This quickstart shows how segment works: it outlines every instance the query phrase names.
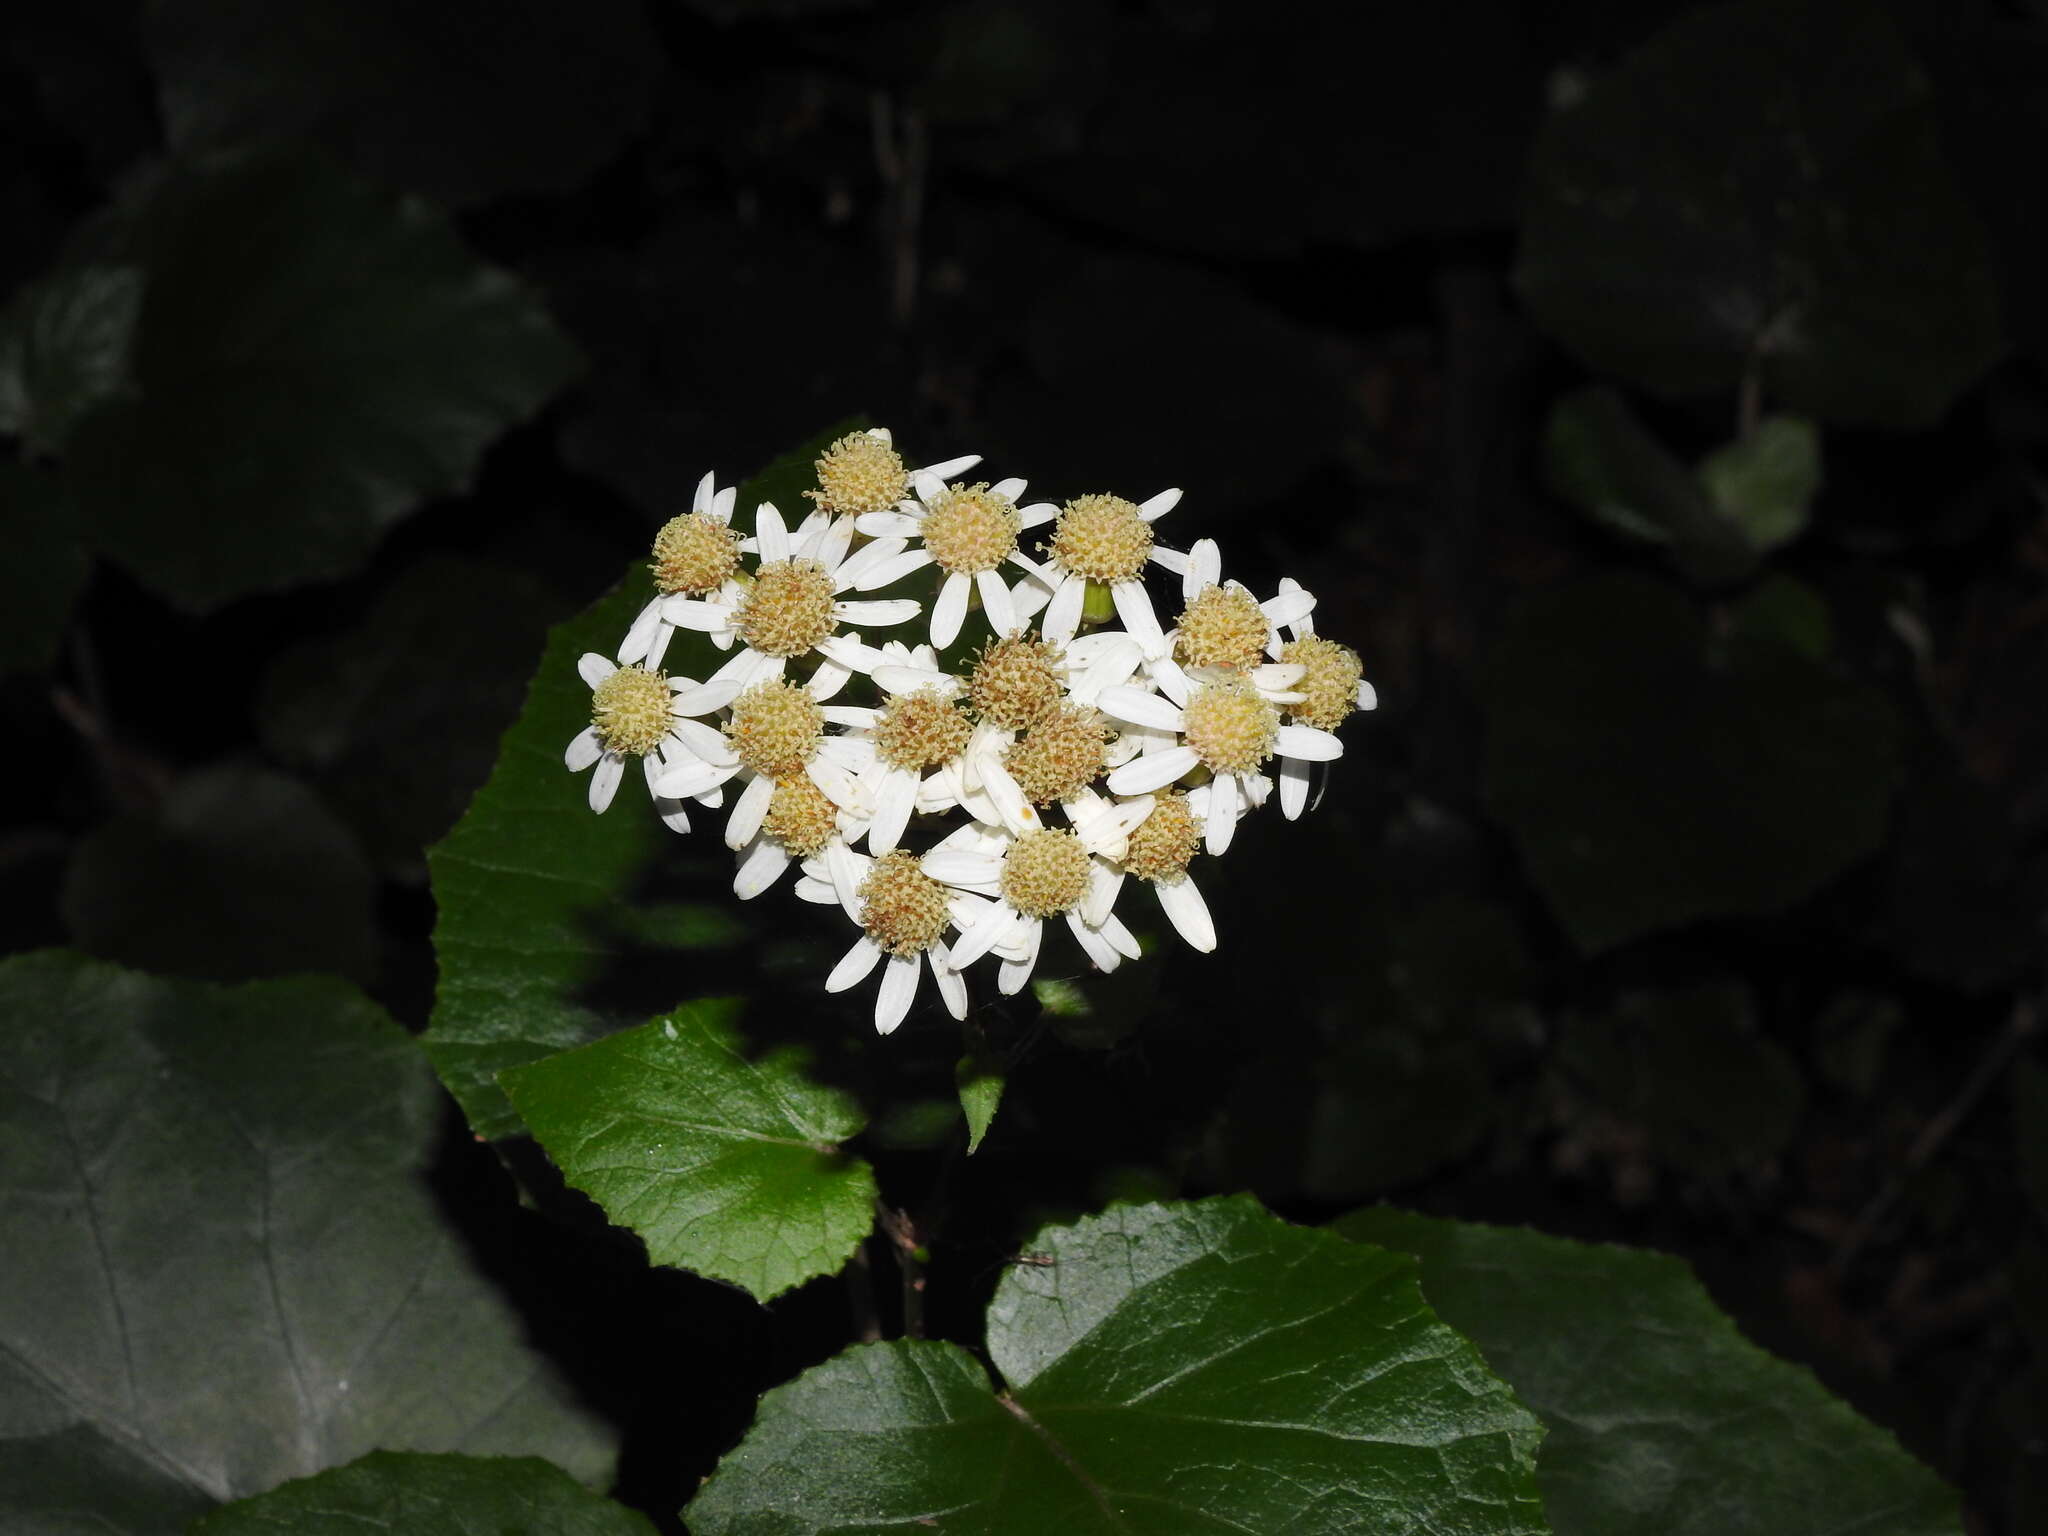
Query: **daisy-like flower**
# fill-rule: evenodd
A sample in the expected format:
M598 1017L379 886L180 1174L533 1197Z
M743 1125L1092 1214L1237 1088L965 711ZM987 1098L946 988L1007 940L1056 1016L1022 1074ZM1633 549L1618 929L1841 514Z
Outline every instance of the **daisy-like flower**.
M743 647L705 683L727 687L731 696L760 679L780 676L790 660L817 651L824 659L817 682L823 698L855 671L866 671L877 655L854 638L836 633L843 624L894 626L915 617L922 606L914 600L847 601L839 595L853 589L870 566L902 551L903 540L879 539L848 556L854 525L849 518L814 512L792 536L776 507L764 501L757 510L754 540L759 560L747 583L734 582L705 597L672 596L663 600L660 617L673 626L705 631L716 641L743 641Z
M884 667L896 669L911 686L889 693L881 707L826 706L828 720L849 727L849 735L872 746L872 763L859 775L874 812L866 833L870 852L879 855L895 848L913 811L938 811L959 803L958 772L949 777L943 770L960 761L976 728L958 702L955 681L938 672L930 647L919 646L915 652L893 643L883 646Z
M999 569L1006 561L1025 569L1037 569L1018 553L1020 531L1056 519L1060 509L1048 503L1018 506L1027 484L1023 479L949 486L936 475L921 472L911 477L915 497L892 510L863 514L856 524L861 533L877 537L898 537L913 541L909 549L870 569L861 589L882 588L927 565L936 565L944 574L931 612L930 639L935 648L950 646L962 628L971 591L978 589L988 621L998 635L1015 630L1020 621L1012 590Z
M727 821L725 840L735 850L750 849L775 807L778 791L795 779L805 779L829 802L863 820L872 812L854 775L865 766L873 749L865 743L826 735L824 710L808 687L770 675L734 697L722 731L691 721L698 728L684 736L680 758L653 784L659 794L689 798L737 777L743 785ZM785 814L796 819L802 802L789 798L804 793L793 784L784 796Z
M1023 948L1023 956L1005 965L1004 991L1021 987L1035 965L1046 918L1061 917L1092 962L1102 971L1113 971L1124 957L1138 958L1143 951L1112 909L1119 882L1109 861L1124 854L1130 830L1150 811L1148 800L1124 801L1070 829L1038 827L1022 832L974 828L978 844L951 839L925 854L921 867L931 878L961 891L990 898L993 904L964 927L951 955L955 968L962 968L992 950Z
M913 477L929 476L943 482L980 464L980 455L964 455L915 470L907 470L887 428L877 427L843 436L832 443L814 465L820 489L804 493L824 512L855 517L885 511L906 498Z
M871 860L856 853L848 854L857 882L855 920L864 931L831 972L825 984L829 992L845 991L865 979L879 965L885 965L875 1004L876 1032L886 1035L897 1029L914 1001L921 971L928 965L945 1006L955 1019L965 1019L968 1003L965 981L942 938L949 924L977 921L984 903L967 898L923 873L914 854L893 850Z
M850 852L850 844L866 832L866 819L857 812L835 804L806 772L774 782L758 827L738 849L739 858L732 890L740 900L750 900L773 887L793 862L839 857Z
M1040 629L1048 640L1070 640L1079 628L1087 586L1092 581L1108 586L1124 627L1148 657L1164 653L1164 635L1141 577L1148 561L1179 574L1185 570L1186 555L1156 545L1151 525L1172 510L1182 495L1177 488L1164 491L1139 504L1108 494L1087 494L1069 501L1058 513L1047 541L1040 546L1047 558L1043 567L1019 560L1029 573L1017 588L1018 606L1033 613L1042 599L1045 609Z
M1297 615L1277 621L1290 636L1283 641L1277 636L1268 642L1267 653L1283 664L1301 666L1304 672L1292 687L1302 698L1287 707L1291 721L1333 733L1353 712L1376 710L1376 689L1362 677L1363 663L1355 650L1316 634L1312 614L1314 599L1291 578L1282 578L1275 602L1308 600L1308 606ZM1297 819L1307 804L1310 772L1305 764L1283 761L1279 776L1281 807L1288 820Z
M730 525L737 488L715 489L713 473L707 471L696 487L691 511L670 520L655 535L650 566L657 594L641 609L618 650L619 662L658 668L676 627L663 616L664 602L671 596L702 597L731 587L740 562L741 538Z
M1200 846L1209 790L1203 785L1190 794L1175 792L1154 796L1151 811L1130 833L1120 869L1151 886L1165 915L1183 939L1198 952L1213 952L1218 938L1206 903L1188 868Z
M1204 538L1189 549L1182 581L1183 608L1171 633L1171 654L1185 667L1218 667L1245 673L1259 666L1268 654L1278 655L1280 627L1308 621L1316 600L1295 582L1284 579L1276 596L1261 603L1243 584L1222 581L1220 551L1214 539Z
M1178 736L1179 743L1140 755L1111 772L1106 782L1112 793L1137 795L1163 789L1200 767L1211 774L1204 824L1206 848L1219 855L1229 846L1237 818L1254 804L1248 786L1263 764L1277 754L1286 762L1332 761L1342 754L1342 743L1329 732L1310 725L1281 723L1281 701L1300 697L1282 690L1301 676L1291 666L1260 668L1247 675L1209 668L1189 675L1168 663L1153 674L1165 697L1127 686L1103 690L1100 707L1115 717Z
M686 677L671 678L642 666L620 666L595 653L585 653L578 661L578 673L592 690L592 723L570 740L563 758L571 773L595 767L589 786L589 807L601 815L609 806L623 776L627 757L639 756L659 817L676 832L688 832L690 823L680 800L690 797L714 807L723 797L715 783L672 794L658 786L679 760L690 760L689 739L709 729L686 715L685 702L698 685Z

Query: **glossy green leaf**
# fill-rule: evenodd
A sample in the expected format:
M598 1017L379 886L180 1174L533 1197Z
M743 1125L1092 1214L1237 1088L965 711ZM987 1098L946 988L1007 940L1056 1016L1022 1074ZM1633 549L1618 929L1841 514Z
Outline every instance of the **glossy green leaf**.
M968 1131L967 1154L972 1155L983 1141L998 1111L1005 1084L1005 1075L1001 1062L985 1053L978 1052L962 1057L956 1066L955 1081L961 1110L966 1119Z
M465 206L507 194L568 193L582 184L644 124L662 52L636 0L591 0L569 9L540 0L299 0L289 8L252 10L231 0L158 0L144 12L142 26L172 146L182 153L282 141L318 142L378 182L420 192L442 205Z
M146 292L134 356L135 397L109 403L80 423L66 450L72 484L104 550L151 587L185 609L204 612L242 595L335 578L360 566L388 529L431 497L464 490L485 447L505 429L529 417L575 373L576 355L529 292L508 274L478 261L440 216L413 202L397 202L318 158L269 155L174 166L101 223L94 254L142 270Z
M288 1484L217 1510L192 1526L190 1536L363 1536L369 1532L390 1532L392 1536L614 1536L652 1536L653 1529L642 1515L592 1493L549 1463L533 1458L498 1458L377 1452L345 1466Z
M1743 0L1688 11L1549 117L1532 158L1516 280L1537 319L1596 367L1671 396L1735 390L1754 367L1768 399L1828 420L1904 427L1928 424L1991 363L2003 343L1990 242L1943 159L1928 83L1884 11L1845 0Z
M1547 1427L1537 1468L1544 1504L1556 1536L1781 1536L1790 1532L1855 1532L1862 1536L1959 1536L1961 1524L1954 1494L1882 1431L1830 1395L1807 1371L1778 1360L1746 1341L1680 1261L1663 1255L1375 1208L1354 1213L1335 1224L1344 1236L1419 1256L1423 1294L1446 1322L1468 1334Z
M1799 417L1773 416L1758 423L1754 431L1709 455L1699 466L1699 478L1721 513L1741 532L1751 548L1765 553L1792 541L1804 530L1813 498L1818 494L1822 479L1820 438L1814 423Z
M0 674L48 668L56 659L71 611L88 575L90 561L62 486L55 478L21 464L0 461L0 512L8 531L7 558L0 566Z
M336 972L357 980L372 979L377 967L374 876L355 837L303 782L262 767L231 763L200 770L177 782L156 806L119 815L82 839L67 870L61 905L72 941L96 955L154 971L217 980L237 980L302 972Z
M1040 1231L1000 1284L988 1312L987 1347L1000 1381L957 1345L908 1341L855 1347L764 1397L755 1425L685 1512L697 1536L805 1536L933 1527L965 1535L1403 1530L1466 1535L1545 1530L1532 1476L1539 1429L1467 1342L1438 1321L1419 1297L1410 1261L1283 1223L1243 1196L1186 1204L1111 1207L1104 1215Z
M681 839L654 818L638 776L629 776L606 815L589 812L586 781L563 767L563 749L589 723L590 691L577 674L576 659L586 651L611 656L653 590L643 562L636 562L622 586L551 631L519 716L501 741L496 766L459 823L428 857L438 911L434 941L441 979L426 1043L431 1060L478 1133L492 1140L516 1133L520 1124L495 1080L497 1073L638 1023L695 990L686 955L727 947L737 938L730 904L731 858L715 834L723 814L705 811L691 836ZM812 462L830 440L858 424L845 423L785 456L742 488L738 505L747 509L764 499L795 510L814 481ZM719 655L699 636L679 632L664 662L671 675L707 676ZM715 906L685 899L715 894Z
M1493 814L1513 833L1535 883L1573 938L1588 952L1700 918L1771 913L1785 909L1881 842L1900 775L1898 722L1883 695L1786 645L1740 629L1716 638L1695 604L1675 588L1635 575L1600 575L1532 596L1508 617L1481 680L1487 724L1484 789Z
M612 1438L524 1342L524 1325L447 1225L421 1175L432 1151L441 1101L410 1037L357 991L331 978L292 979L231 988L155 978L54 951L0 963L0 1009L11 1043L0 1068L0 1251L8 1256L0 1310L0 1467L27 1459L56 1507L124 1531L159 1528L123 1514L156 1498L162 1512L254 1493L379 1448L542 1453L586 1479L605 1475Z
M742 1009L733 999L688 1004L670 1016L499 1075L514 1108L571 1183L594 1197L612 1219L642 1235L651 1259L736 1283L763 1300L842 1265L871 1227L876 1189L871 1168L839 1146L865 1124L859 1106L846 1095L807 1079L803 1052L788 1046L751 1057L735 1023Z
M19 436L32 457L59 453L73 425L86 410L131 388L130 358L143 288L142 275L135 267L85 264L63 268L18 292L0 315L0 435Z

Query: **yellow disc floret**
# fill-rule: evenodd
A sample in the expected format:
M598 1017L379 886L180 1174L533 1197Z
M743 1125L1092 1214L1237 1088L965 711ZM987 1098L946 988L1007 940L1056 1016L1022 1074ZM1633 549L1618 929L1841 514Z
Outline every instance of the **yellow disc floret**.
M1021 630L987 644L979 654L968 682L968 699L981 718L1003 729L1023 729L1056 706L1061 694L1061 682L1053 664L1058 651L1048 642L1029 638Z
M888 766L919 772L950 761L963 751L971 733L971 724L959 707L933 687L893 697L883 706L872 732L877 754Z
M1022 520L1012 500L991 490L985 482L948 489L930 505L921 525L924 543L935 563L948 572L969 575L992 570L1015 551Z
M1004 754L1005 765L1028 799L1038 806L1071 799L1103 772L1108 744L1116 734L1097 711L1087 706L1068 703L1045 713Z
M822 507L836 513L855 515L884 511L894 506L906 493L907 474L901 458L889 441L860 431L837 439L814 464L821 489L805 493Z
M1158 797L1151 813L1130 834L1123 863L1128 872L1142 879L1167 884L1179 883L1200 844L1202 832L1185 796L1177 793Z
M923 873L916 856L900 849L877 857L857 893L862 901L861 925L880 947L892 955L913 955L926 950L942 936L948 921L949 889Z
M1090 859L1078 836L1067 830L1039 829L1022 833L1004 859L999 884L1004 898L1018 912L1029 918L1045 918L1069 911L1083 902L1089 887Z
M1356 652L1348 647L1314 634L1295 640L1283 647L1280 660L1285 664L1302 664L1306 673L1290 690L1304 695L1303 701L1288 707L1294 721L1324 730L1336 730L1357 708L1357 689L1362 677L1362 661Z
M731 576L739 564L739 534L725 523L704 513L689 513L669 520L655 535L651 567L658 589L669 594L701 595L717 589Z
M1151 529L1134 503L1114 495L1088 494L1072 499L1060 513L1045 549L1060 568L1092 580L1111 583L1136 579L1154 549Z
M613 672L593 689L592 724L607 751L640 756L656 749L668 732L673 718L670 707L672 694L664 674L637 666L622 666Z
M1279 722L1277 710L1245 679L1227 678L1201 685L1185 707L1185 742L1214 773L1244 774L1253 772L1271 756Z
M809 858L822 850L836 828L836 813L834 805L805 773L799 772L776 783L762 826L763 830L798 858Z
M1210 585L1206 586L1184 610L1177 624L1179 658L1186 667L1214 666L1245 672L1263 662L1265 645L1271 633L1269 621L1250 592L1241 587Z
M805 559L762 563L734 618L734 627L753 650L770 657L787 658L806 653L834 631L832 578L820 563Z
M743 765L776 782L800 775L823 734L823 713L807 688L774 678L753 685L733 701L730 720L723 727Z

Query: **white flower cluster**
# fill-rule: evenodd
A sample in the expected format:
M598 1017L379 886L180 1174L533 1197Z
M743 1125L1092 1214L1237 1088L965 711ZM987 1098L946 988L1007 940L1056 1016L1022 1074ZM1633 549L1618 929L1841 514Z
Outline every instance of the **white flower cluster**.
M1171 926L1198 951L1216 948L1214 924L1189 867L1199 851L1222 855L1241 816L1277 795L1288 819L1305 809L1312 766L1341 755L1336 726L1376 701L1356 652L1314 633L1312 595L1289 579L1265 600L1223 575L1213 539L1180 553L1154 542L1153 525L1179 502L1178 489L1136 503L1105 493L1027 504L1025 480L960 483L975 455L908 471L884 429L842 437L818 461L814 507L793 529L774 505L759 505L750 537L733 526L735 490L702 480L692 508L656 534L652 566L656 591L611 659L588 653L578 667L593 692L591 725L568 744L567 767L591 770L590 806L607 808L631 757L639 756L658 816L678 833L689 830L687 802L717 809L731 792L724 839L740 855L735 894L752 899L796 865L799 897L841 909L860 933L825 985L843 991L882 968L875 1022L887 1034L907 1015L925 967L955 1018L967 1011L966 969L993 954L1001 992L1017 993L1033 974L1047 920L1060 917L1094 965L1108 972L1141 949L1115 908L1128 876L1152 888ZM659 670L676 629L701 631L732 657L701 681ZM859 597L904 582L929 565L938 569L925 636L870 645L861 632L905 627L927 610L920 600ZM1180 580L1178 618L1163 627L1144 578L1154 564ZM939 656L956 648L975 598L988 633L949 670ZM839 702L856 676L867 685L866 702ZM1045 529L1036 560L1021 545L1031 529Z

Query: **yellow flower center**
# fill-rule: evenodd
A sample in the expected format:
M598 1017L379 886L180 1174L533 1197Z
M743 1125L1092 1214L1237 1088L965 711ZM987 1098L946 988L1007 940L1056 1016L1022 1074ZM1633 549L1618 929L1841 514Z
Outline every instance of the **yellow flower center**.
M1184 610L1178 622L1178 649L1181 661L1188 666L1214 666L1245 672L1260 664L1271 627L1256 600L1245 588L1210 585L1204 588Z
M1200 844L1201 830L1185 796L1177 793L1159 796L1151 813L1131 833L1123 863L1128 872L1144 880L1170 884L1181 881Z
M972 729L963 712L935 688L926 688L911 694L894 696L884 705L873 731L877 753L889 766L919 772L950 761L965 748Z
M1135 503L1114 495L1090 494L1074 498L1061 512L1046 550L1061 569L1107 584L1136 578L1153 550L1152 532Z
M1357 687L1362 678L1362 660L1352 648L1313 634L1288 643L1281 651L1281 662L1306 666L1305 674L1290 690L1304 695L1304 701L1288 707L1294 721L1325 730L1335 730L1357 709Z
M739 535L724 523L703 513L689 513L669 520L655 535L651 567L658 587L663 593L701 595L717 589L736 570L739 560Z
M903 461L891 444L862 431L837 439L814 464L821 490L805 493L831 512L854 515L891 509L905 494L907 475Z
M836 626L832 614L834 598L832 579L820 563L805 559L762 563L736 614L733 625L751 648L769 657L786 658L804 654L833 632Z
M1057 651L1048 642L1026 638L1021 631L989 643L979 654L968 684L968 698L980 717L1004 729L1023 729L1058 704L1062 685L1052 663Z
M1107 744L1116 734L1093 708L1067 703L1041 716L1005 753L1005 764L1028 799L1038 806L1073 798L1104 770Z
M1012 500L989 489L985 482L950 489L929 507L922 524L923 540L935 563L948 572L971 575L995 568L1015 550L1022 520Z
M593 689L592 723L607 751L642 756L658 747L672 726L671 692L664 674L637 666L621 666Z
M862 902L862 927L887 953L900 956L921 953L942 937L948 921L949 889L923 873L915 855L896 849L877 858L857 893Z
M1003 863L1000 879L1001 893L1015 910L1027 917L1044 919L1070 910L1081 903L1088 892L1090 865L1088 854L1076 835L1067 830L1039 829L1023 833L1012 846Z
M776 784L762 824L764 830L797 858L808 858L820 852L836 829L836 812L832 803L805 773L799 772Z
M822 710L806 688L777 678L758 683L739 695L731 705L731 717L723 728L744 766L777 782L800 775L823 734Z
M1196 691L1185 708L1185 741L1214 773L1250 774L1271 756L1278 725L1278 712L1247 680L1231 678L1205 684Z

